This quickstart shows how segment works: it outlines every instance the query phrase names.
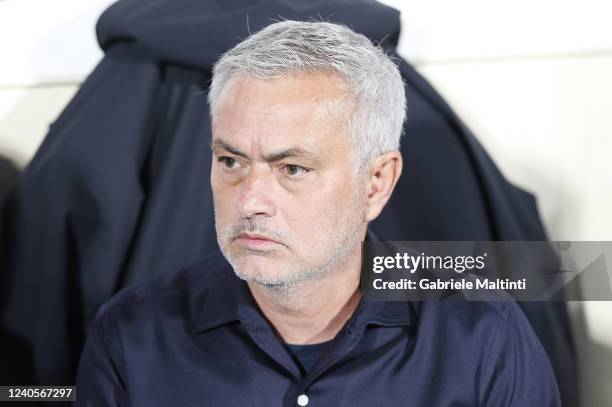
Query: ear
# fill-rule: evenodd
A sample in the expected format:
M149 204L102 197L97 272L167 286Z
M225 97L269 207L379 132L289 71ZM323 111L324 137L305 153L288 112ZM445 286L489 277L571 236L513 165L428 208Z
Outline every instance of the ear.
M366 221L369 222L377 218L389 199L401 174L403 164L402 157L399 151L395 150L381 155L375 158L368 171L367 196L368 206L366 214Z

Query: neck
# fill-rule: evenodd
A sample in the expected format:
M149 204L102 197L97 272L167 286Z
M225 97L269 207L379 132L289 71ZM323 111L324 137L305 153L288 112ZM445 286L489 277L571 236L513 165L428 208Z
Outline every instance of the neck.
M284 342L294 344L312 344L332 340L352 315L362 297L359 288L361 261L360 245L356 245L354 249L348 253L345 260L319 278L301 282L288 291L278 292L252 282L248 282L249 288L256 302L267 319L275 328L277 333Z

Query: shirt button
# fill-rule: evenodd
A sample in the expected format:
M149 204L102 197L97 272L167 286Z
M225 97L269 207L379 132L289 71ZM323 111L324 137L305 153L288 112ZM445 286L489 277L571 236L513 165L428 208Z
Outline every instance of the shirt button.
M303 394L302 394L298 396L297 400L297 404L302 407L307 406L309 402L309 399L307 395Z

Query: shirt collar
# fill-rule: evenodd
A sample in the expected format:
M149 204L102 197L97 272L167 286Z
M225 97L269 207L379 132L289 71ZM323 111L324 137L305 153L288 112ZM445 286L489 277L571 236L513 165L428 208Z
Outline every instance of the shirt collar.
M265 318L260 310L251 293L246 282L236 276L231 266L223 256L219 255L219 265L211 276L209 270L203 270L197 275L212 279L205 285L205 289L197 297L196 301L201 302L195 306L200 311L196 326L196 332L200 332L236 322L249 326L264 322ZM412 302L391 302L366 300L362 299L347 324L348 330L360 335L368 325L381 326L406 326L416 324L417 320L416 308ZM380 239L368 228L365 241L380 241Z
M201 270L200 276L203 278L211 278L210 284L207 284L204 292L199 296L201 303L196 306L200 309L200 313L196 328L196 332L204 331L235 322L240 322L244 324L250 324L254 317L260 312L256 303L251 294L246 282L236 276L231 266L223 256L219 254L220 265L215 271L213 276L209 276L208 270Z
M410 301L395 302L387 301L364 300L363 297L348 324L349 328L358 333L362 333L368 325L383 326L383 327L416 325L417 321L417 309L414 303ZM382 243L378 236L372 230L368 228L366 232L365 241L371 242Z

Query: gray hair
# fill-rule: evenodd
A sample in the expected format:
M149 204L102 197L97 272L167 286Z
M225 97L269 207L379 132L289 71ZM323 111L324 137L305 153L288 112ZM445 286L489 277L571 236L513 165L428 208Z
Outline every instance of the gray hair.
M211 118L213 122L222 91L233 77L242 75L258 78L270 78L293 72L336 72L342 77L353 100L353 110L347 128L354 154L356 168L361 174L366 171L371 159L379 155L399 148L406 108L406 103L403 82L397 66L380 46L376 46L366 37L353 31L344 25L320 21L306 22L286 20L274 23L247 38L225 53L214 66L212 83L208 95Z

